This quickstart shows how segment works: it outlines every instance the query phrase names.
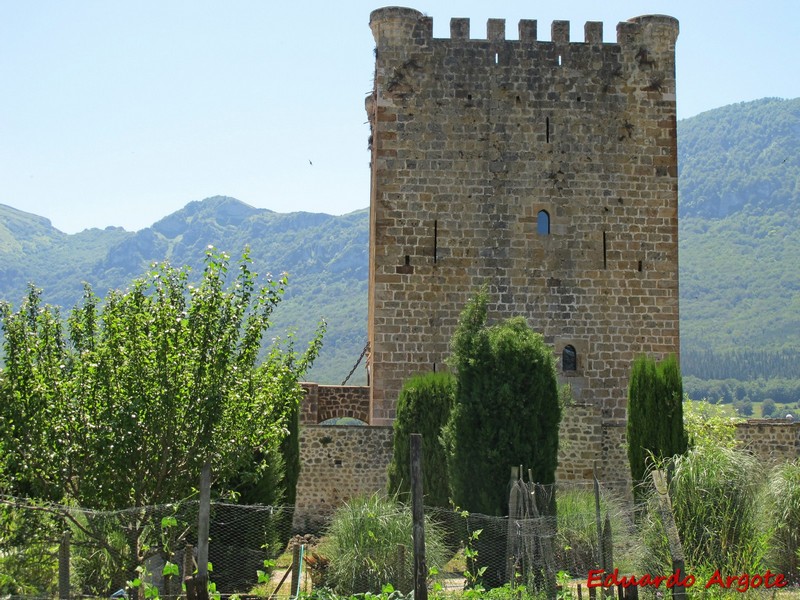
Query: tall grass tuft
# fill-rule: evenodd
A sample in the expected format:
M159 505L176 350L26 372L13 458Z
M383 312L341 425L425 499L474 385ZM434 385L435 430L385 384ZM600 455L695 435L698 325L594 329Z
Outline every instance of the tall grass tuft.
M385 584L390 584L397 590L407 592L413 589L413 549L411 508L374 493L373 496L357 498L337 509L319 552L329 559L326 584L340 594L379 593ZM439 568L443 566L446 553L441 532L430 520L426 519L425 528L427 566Z
M554 547L557 567L569 572L571 576L585 578L590 569L597 569L598 545L594 492L588 489L571 489L558 492L556 496L557 508L557 528ZM630 573L637 572L643 551L635 531L631 510L625 508L622 501L609 494L602 494L600 504L602 519L609 515L613 536L615 566L620 567L620 572Z
M800 583L800 458L795 461L778 466L771 473L767 487L765 520L773 526L772 536L770 542L769 563L771 567L784 574L787 580L793 583Z
M759 572L762 567L768 539L761 526L763 516L759 511L759 491L763 482L762 471L756 459L749 453L731 448L701 445L674 459L674 469L669 488L674 516L686 558L687 567L699 573L713 573L714 569L729 573ZM660 537L647 536L651 553L664 561L668 560L664 535ZM652 503L647 518L651 524L658 524L659 520L653 511L656 504Z

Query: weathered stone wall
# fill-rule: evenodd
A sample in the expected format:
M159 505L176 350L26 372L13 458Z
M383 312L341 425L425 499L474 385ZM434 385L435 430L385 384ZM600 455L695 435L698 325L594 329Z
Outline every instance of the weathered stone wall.
M782 462L791 461L800 458L800 422L789 422L783 419L765 419L761 420L753 419L736 425L736 438L743 443L744 447L752 451L766 467Z
M678 302L677 173L674 53L678 21L664 16L642 17L617 25L617 43L602 43L602 23L586 23L584 42L569 42L569 22L553 22L551 42L537 41L535 21L520 21L519 40L505 40L505 21L489 19L486 39L470 39L468 19L451 20L451 39L432 38L432 20L411 9L387 8L372 12L370 24L376 41L375 89L366 105L372 129L372 176L370 238L369 322L372 424L391 423L402 382L412 374L442 368L460 311L483 283L490 284L490 320L523 314L559 354L569 344L578 351L577 371L570 373L577 402L598 407L601 417L586 423L585 436L601 445L601 459L620 459L619 430L624 430L627 380L632 359L642 352L657 358L679 351ZM585 473L592 467L585 457L568 472ZM623 465L610 465L605 480L619 473Z
M296 530L313 530L324 524L333 511L345 501L357 495L386 489L386 471L392 455L392 428L387 426L358 427L303 425L300 437L301 469L297 490L297 499L294 526ZM601 409L595 405L574 403L566 410L560 428L559 466L557 474L557 481L576 481L590 479L592 475L591 467L594 461L601 465L603 458L603 437L597 425L601 418Z
M387 482L386 473L392 451L392 427L330 426L303 425L300 432L301 468L297 486L297 496L293 526L296 531L310 531L319 528L342 503L360 494L367 494L377 491L385 491Z
M351 386L319 385L315 383L301 383L307 394L301 405L301 424L318 424L330 419L345 417L354 418L369 423L369 387L363 386Z
M599 425L603 421L600 408L592 404L584 404L572 403L563 413L559 431L559 463L556 475L556 481L571 481L592 479L592 462L602 460L603 439Z

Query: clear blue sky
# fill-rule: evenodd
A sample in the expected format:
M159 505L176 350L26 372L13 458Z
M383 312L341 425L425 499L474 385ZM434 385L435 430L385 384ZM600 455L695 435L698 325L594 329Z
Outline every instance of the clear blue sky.
M214 195L231 195L252 205L282 212L299 210L340 214L368 206L369 186L366 115L362 104L372 85L373 41L368 25L370 10L385 5L371 0L276 2L269 0L143 0L119 2L104 0L0 0L0 203L50 218L56 228L71 233L90 227L121 226L133 231L143 228L190 202ZM548 40L551 20L571 20L573 40L581 41L584 21L604 21L605 41L614 42L616 23L641 14L670 14L680 20L681 32L677 44L678 112L681 119L724 105L769 96L800 97L800 3L796 0L601 0L565 0L545 2L494 2L422 0L406 4L433 17L435 37L448 37L450 17L471 17L473 37L485 37L486 18L506 18L508 38L514 38L519 18L538 19L540 39Z

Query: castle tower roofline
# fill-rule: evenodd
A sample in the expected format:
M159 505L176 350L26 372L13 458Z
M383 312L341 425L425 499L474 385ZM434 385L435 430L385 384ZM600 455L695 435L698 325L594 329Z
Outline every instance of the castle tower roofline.
M652 14L648 15L643 15L629 19L628 21L630 22L642 24L661 24L673 27L678 28L678 20L672 16L661 14Z
M411 8L395 6L390 6L373 10L370 14L370 26L381 21L409 21L416 22L424 15L419 11Z
M377 42L390 45L399 45L406 44L413 39L415 44L424 45L433 39L433 20L416 9L394 6L390 6L373 10L370 16L370 26ZM639 43L642 38L657 39L668 44L674 44L679 32L678 20L671 16L660 14L638 16L619 23L617 27L617 44L626 45ZM560 44L570 44L570 21L553 21L551 28L551 43ZM505 41L505 19L488 19L485 40L496 43ZM454 40L470 40L470 20L465 18L453 18L450 24L450 38ZM537 43L537 24L535 20L520 20L519 25L519 43ZM584 43L595 45L602 44L603 23L588 21L584 27Z
M617 42L622 45L631 42L641 36L666 42L669 51L674 51L674 45L679 33L679 23L677 19L668 15L657 14L653 15L644 15L632 18L625 22L619 23L617 27Z
M377 44L396 45L406 44L411 39L416 39L423 44L432 38L432 19L424 16L421 12L414 9L403 7L384 7L370 12L370 27Z

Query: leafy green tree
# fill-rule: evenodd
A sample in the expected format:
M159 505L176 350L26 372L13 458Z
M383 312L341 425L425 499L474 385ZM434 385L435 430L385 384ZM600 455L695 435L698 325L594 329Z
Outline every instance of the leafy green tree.
M228 257L209 251L200 284L190 285L186 270L161 265L123 291L110 292L103 304L87 287L83 302L71 312L66 336L58 310L41 304L39 292L32 288L18 312L2 304L5 367L0 374L0 441L5 451L0 459L10 493L105 510L170 503L193 495L203 463L210 460L217 490L224 491L243 467L261 473L270 467L265 459L253 466L253 456L266 457L284 435L288 416L304 395L297 381L313 362L321 346L324 323L303 353L296 354L291 341L273 343L261 365L257 363L263 336L287 283L285 277L260 283L250 269L247 253L240 262L237 277L228 285ZM102 534L94 536L92 520L71 519L75 528L94 539L128 572L153 551L146 537L148 527L138 510L122 514L129 535L124 549L104 544Z
M768 398L762 402L761 409L762 413L762 417L766 418L775 416L775 414L777 407L775 401L770 398Z
M423 487L426 505L449 507L449 494L446 456L440 440L442 431L449 418L455 395L455 379L452 374L439 372L416 375L405 382L399 396L396 418L394 422L393 455L388 470L388 490L391 495L397 494L401 500L408 500L410 496L410 433L422 434L423 462Z
M553 352L521 317L512 318L490 327L486 326L488 299L487 291L483 290L464 309L452 341L452 365L456 371L457 387L455 404L444 433L447 450L447 463L453 500L465 509L490 515L506 515L508 508L507 486L510 466L521 464L532 470L534 481L545 484L554 483L557 464L558 432L561 413Z
M627 431L628 455L634 487L634 495L641 499L641 487L636 485L644 479L652 456L657 460L686 452L688 441L684 428L682 402L683 398L681 375L676 357L672 355L657 364L654 360L642 355L634 361L629 382L628 397L628 414Z

